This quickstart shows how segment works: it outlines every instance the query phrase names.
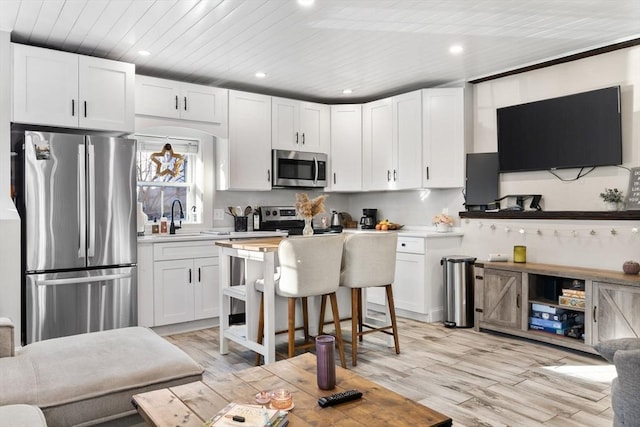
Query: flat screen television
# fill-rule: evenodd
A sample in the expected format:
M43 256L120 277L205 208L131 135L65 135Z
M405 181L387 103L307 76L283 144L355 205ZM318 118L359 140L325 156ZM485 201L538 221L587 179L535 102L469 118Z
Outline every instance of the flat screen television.
M615 165L620 165L622 161L620 86L607 88L512 106L497 109L497 123L498 151L500 172L528 171Z

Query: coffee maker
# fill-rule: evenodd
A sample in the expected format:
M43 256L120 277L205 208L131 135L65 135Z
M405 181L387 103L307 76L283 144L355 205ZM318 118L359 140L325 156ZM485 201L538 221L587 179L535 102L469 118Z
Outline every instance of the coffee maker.
M365 208L363 211L363 215L360 220L360 224L362 229L375 229L377 222L377 209L369 209Z

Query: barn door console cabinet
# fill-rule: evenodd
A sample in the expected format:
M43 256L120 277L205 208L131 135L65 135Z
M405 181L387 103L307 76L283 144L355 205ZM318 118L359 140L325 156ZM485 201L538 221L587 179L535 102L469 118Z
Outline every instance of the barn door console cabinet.
M600 341L609 339L640 336L640 313L637 309L640 304L640 275L629 275L614 271L531 263L476 262L475 267L475 330L490 330L536 340L596 354L593 346ZM563 305L559 305L560 297L584 288L584 293L578 291L577 295L585 298L563 298Z

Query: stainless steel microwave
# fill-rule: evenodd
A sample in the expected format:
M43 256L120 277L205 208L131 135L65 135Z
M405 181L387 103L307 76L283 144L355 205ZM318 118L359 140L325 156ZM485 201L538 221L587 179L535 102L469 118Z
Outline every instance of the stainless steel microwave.
M327 164L328 156L323 153L315 153L273 149L272 152L272 185L275 187L323 187L327 186Z

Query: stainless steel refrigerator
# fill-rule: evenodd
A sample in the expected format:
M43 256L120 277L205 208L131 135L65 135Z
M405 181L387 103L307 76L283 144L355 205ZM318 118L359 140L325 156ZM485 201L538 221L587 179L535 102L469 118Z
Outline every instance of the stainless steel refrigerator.
M129 326L137 324L137 257L135 201L136 197L136 141L129 139L79 134L13 130L12 135L13 146L16 153L14 177L17 206L22 220L23 310L23 340L26 344L51 338Z

